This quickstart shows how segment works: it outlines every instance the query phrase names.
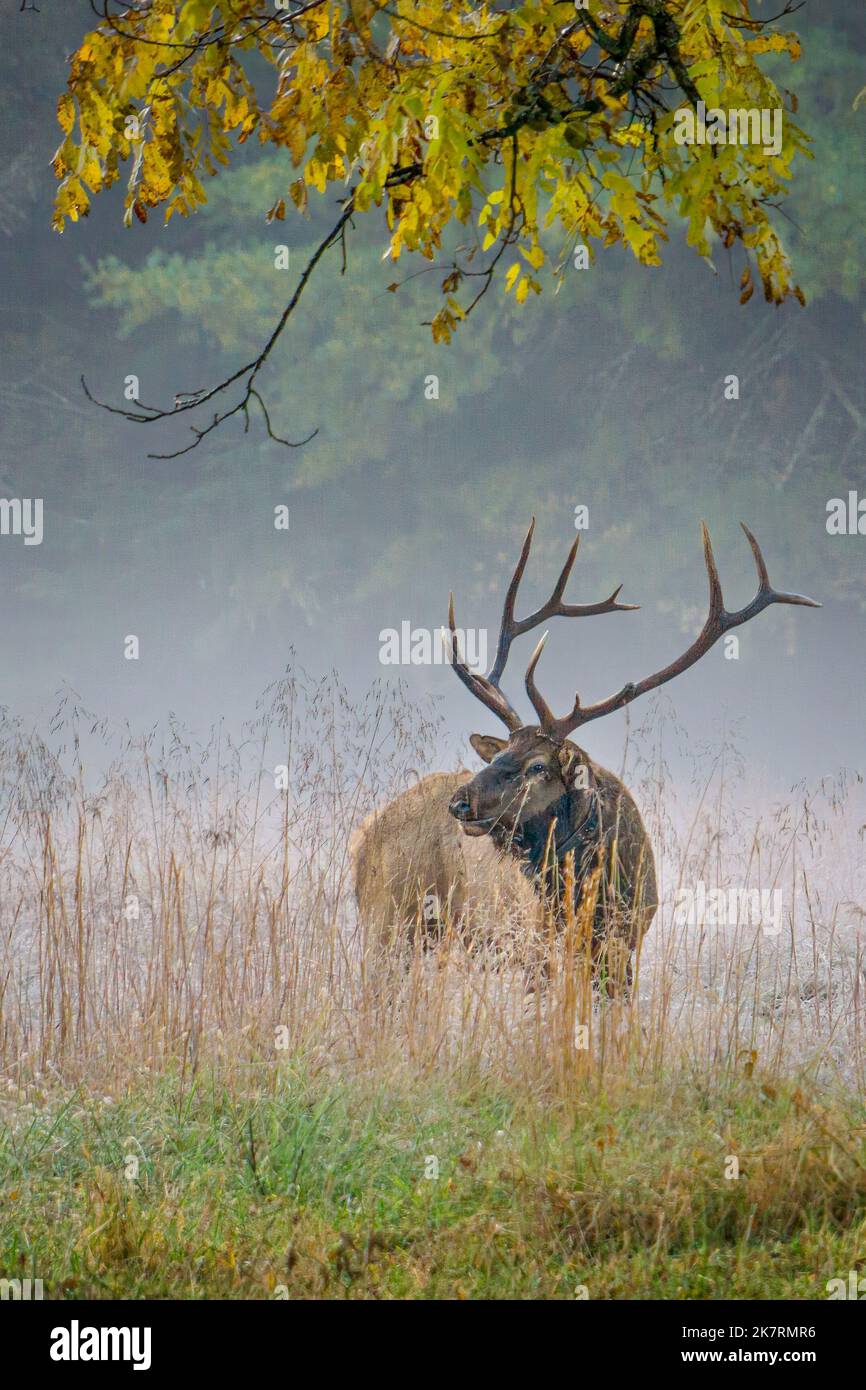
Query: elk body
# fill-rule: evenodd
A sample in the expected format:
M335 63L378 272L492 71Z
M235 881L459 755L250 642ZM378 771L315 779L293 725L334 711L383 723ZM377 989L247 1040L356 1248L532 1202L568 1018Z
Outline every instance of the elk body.
M537 937L542 925L541 903L515 859L504 856L491 837L468 838L448 812L450 802L469 776L465 769L450 773L432 773L367 818L355 833L350 844L351 865L360 916L376 935L376 944L386 953L399 944L429 946L451 927L469 948L501 939L503 923L522 936Z
M592 917L592 966L612 994L631 984L631 955L652 923L657 907L655 865L651 846L635 802L621 780L598 765L570 736L585 724L616 711L689 669L724 635L775 603L819 607L811 598L772 589L759 544L743 523L758 574L758 589L752 601L739 611L726 610L708 531L702 523L702 539L709 586L709 611L701 632L684 653L666 667L596 703L584 707L577 695L570 713L558 718L552 713L536 685L535 674L548 634L544 633L530 658L524 686L539 723L526 726L499 686L513 640L555 617L579 618L635 609L618 601L620 588L600 603L579 605L562 602L579 545L576 537L549 601L524 619L515 618L515 600L530 552L535 523L533 518L507 591L495 660L487 677L469 670L460 652L452 597L449 604L449 658L461 682L507 727L507 739L475 734L469 741L486 766L475 776L453 788L446 807L440 798L450 780L444 773L420 785L416 803L399 797L360 838L356 852L356 893L363 913L372 874L393 886L403 876L403 890L393 899L398 918L407 926L413 898L424 884L435 884L434 895L473 932L465 911L466 845L460 855L452 833L455 822L466 838L492 844L500 867L515 863L534 890L545 916L560 925L573 914ZM425 833L412 839L412 855L396 847L423 801Z

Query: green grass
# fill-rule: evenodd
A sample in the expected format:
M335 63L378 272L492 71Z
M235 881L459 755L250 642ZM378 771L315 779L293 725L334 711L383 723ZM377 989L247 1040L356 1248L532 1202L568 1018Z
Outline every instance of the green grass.
M651 1086L619 1080L614 1095L585 1089L563 1102L510 1094L506 1085L409 1078L362 1084L309 1076L298 1063L231 1089L214 1080L184 1087L175 1077L150 1080L110 1101L80 1092L6 1100L0 1124L0 1277L41 1277L47 1297L121 1297L575 1298L583 1285L590 1298L823 1298L827 1281L862 1266L866 1257L866 1115L846 1102L818 1104L795 1089L762 1084L758 1075L713 1082L712 1092L684 1075ZM739 1157L740 1178L725 1178L727 1156Z

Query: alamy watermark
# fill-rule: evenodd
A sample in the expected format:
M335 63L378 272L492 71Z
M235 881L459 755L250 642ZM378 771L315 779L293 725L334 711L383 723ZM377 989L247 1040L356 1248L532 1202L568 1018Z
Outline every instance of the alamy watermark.
M27 1301L44 1299L43 1280L39 1278L32 1280L28 1278L22 1280L17 1278L12 1279L0 1278L0 1300Z
M829 1300L854 1300L861 1301L866 1299L866 1279L853 1270L848 1272L847 1282L842 1278L833 1278L826 1283L826 1290Z
M734 926L738 924L760 926L766 936L779 936L782 925L782 894L780 889L751 889L736 887L709 889L703 881L698 881L694 886L678 888L673 914L673 925L678 926Z
M149 1369L151 1364L151 1327L109 1327L81 1326L77 1319L73 1319L69 1327L57 1326L51 1332L50 1358L54 1361L118 1361L131 1362L135 1371Z
M412 627L410 620L403 620L398 628L385 628L379 632L379 662L383 665L443 665L452 663L452 646L450 635L443 629L432 630ZM485 671L487 666L487 629L455 629L460 657L470 670Z
M847 498L830 498L826 505L826 530L829 535L866 535L866 497L861 498L856 490L848 490Z
M783 147L783 113L781 108L737 108L726 111L714 107L708 109L705 102L699 101L696 108L688 107L676 111L674 137L677 144L718 145L750 145L761 146L766 157L779 156Z
M41 545L43 537L43 498L0 498L0 535L5 536L11 535L23 536L25 545Z

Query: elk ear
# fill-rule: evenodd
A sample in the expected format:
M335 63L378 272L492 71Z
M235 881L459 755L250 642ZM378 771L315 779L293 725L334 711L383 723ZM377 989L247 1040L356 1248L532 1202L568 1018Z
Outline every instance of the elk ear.
M500 738L478 734L472 734L469 741L474 750L484 763L489 763L507 746L508 740Z
M588 769L582 759L578 749L566 743L559 749L559 761L565 786L583 789L588 789Z

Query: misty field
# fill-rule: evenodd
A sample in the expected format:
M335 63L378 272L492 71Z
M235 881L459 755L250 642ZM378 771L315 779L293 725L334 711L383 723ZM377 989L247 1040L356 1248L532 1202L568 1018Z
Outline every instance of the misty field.
M468 954L456 938L383 972L376 925L358 922L350 887L349 835L371 809L443 761L437 718L410 705L401 686L377 686L353 703L337 682L290 674L269 691L239 744L217 729L203 745L174 724L143 737L104 725L67 695L41 735L6 718L0 731L0 1277L42 1279L46 1297L657 1298L818 1298L866 1260L866 1134L863 990L866 983L862 781L853 775L795 789L779 804L750 784L732 743L691 755L663 700L628 737L623 766L657 852L662 908L643 946L630 1005L598 999L574 936L551 938L547 987L527 993L522 972L502 949ZM755 892L778 906L775 918L707 921L706 903L722 888L730 905ZM519 937L520 923L502 922L504 941Z

